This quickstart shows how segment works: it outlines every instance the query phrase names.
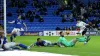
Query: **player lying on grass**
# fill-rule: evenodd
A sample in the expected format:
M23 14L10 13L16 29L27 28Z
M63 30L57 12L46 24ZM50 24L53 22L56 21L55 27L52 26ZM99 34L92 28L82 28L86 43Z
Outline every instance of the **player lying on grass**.
M88 40L89 36L85 39L86 38L77 38L70 40L72 41L67 41L64 36L63 32L60 32L60 38L58 40L58 44L56 44L60 47L64 47L63 46L67 47L71 47L75 46L75 45L77 41L82 42L87 41L88 43L89 39Z
M7 23L14 24L15 24L14 30L13 28L10 38L11 43L12 42L15 41L17 35L20 36L20 31L24 31L23 26L26 28L26 32L27 31L27 27L25 23L21 20L21 15L19 15L17 19L11 22L9 22Z
M41 40L41 38L37 38L37 42L36 42L30 45L32 46L30 47L35 46L40 46L38 47L45 46L46 47L47 46L51 47L55 45L57 45L57 43L52 43L51 41L45 40Z
M77 41L77 39L74 39L70 41L67 41L64 36L63 32L60 32L60 38L58 40L58 46L61 47L65 46L66 47L71 47L75 45Z
M23 49L29 49L29 47L23 44L14 42L8 42L7 38L3 36L5 35L4 34L0 34L0 48L2 48L4 50L12 50L16 48L17 47L21 47Z

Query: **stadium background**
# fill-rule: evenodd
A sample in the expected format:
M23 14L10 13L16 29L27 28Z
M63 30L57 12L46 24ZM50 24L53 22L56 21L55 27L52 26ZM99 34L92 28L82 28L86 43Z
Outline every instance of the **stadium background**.
M100 46L99 42L100 28L100 1L98 0L7 0L7 22L10 21L14 20L15 19L21 14L22 16L22 20L27 24L28 30L27 32L22 32L22 35L33 35L31 36L18 36L16 42L20 42L25 44L28 45L31 43L37 41L35 40L38 36L39 35L43 35L38 37L40 37L44 39L51 40L49 41L55 42L57 41L57 37L59 37L54 35L57 35L57 31L65 31L66 29L65 35L67 31L75 34L73 35L76 35L75 32L71 32L74 31L76 31L76 25L75 27L76 21L77 20L79 19L91 25L92 24L94 24L94 26L92 26L88 27L88 31L87 34L91 35L91 41L85 46L84 47L83 43L78 43L75 47L71 48L69 47L65 48L53 47L40 47L42 48L36 47L33 48L29 51L35 51L46 52L59 53L64 54L68 54L84 56L99 56L100 54L100 50L99 52ZM3 28L4 24L3 8L3 0L0 0L0 26L2 26ZM8 35L10 35L11 32L14 26L14 24L9 24L7 23L7 31ZM73 38L78 37L80 36L74 36L70 35L72 36L66 36L67 39L70 40ZM44 36L44 31L47 31L47 33L45 33L46 36ZM8 37L9 40L9 36Z
M12 0L7 0L7 22L10 21L11 21L17 18L19 16L17 15L22 15L22 20L26 23L28 28L28 32L27 33L39 32L55 30L63 30L72 31L76 31L76 20L81 20L85 22L91 24L89 25L94 24L93 26L88 27L88 30L92 31L98 31L100 27L100 12L99 7L100 9L100 4L99 0L90 0L92 1L86 0L82 0L84 1L78 0L27 0L29 1L25 0L16 0L18 1ZM14 26L14 24L7 24L7 32L10 33ZM92 33L96 34L94 32Z

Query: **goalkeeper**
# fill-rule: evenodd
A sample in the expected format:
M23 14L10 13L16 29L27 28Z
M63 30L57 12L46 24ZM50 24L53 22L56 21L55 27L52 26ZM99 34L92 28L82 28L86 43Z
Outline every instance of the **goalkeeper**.
M77 38L70 40L72 41L67 41L64 37L64 36L63 32L60 32L60 38L58 40L57 44L59 47L63 47L63 46L67 47L71 47L75 46L75 45L77 41L82 42L83 42L87 41L88 43L89 39L89 36L85 37L87 38L80 37L82 38Z

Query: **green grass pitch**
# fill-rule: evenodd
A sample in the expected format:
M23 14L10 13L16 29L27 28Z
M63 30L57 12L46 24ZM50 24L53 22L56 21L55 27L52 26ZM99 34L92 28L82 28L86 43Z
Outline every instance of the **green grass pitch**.
M84 45L83 42L77 42L75 46L73 47L65 47L61 48L57 46L51 47L34 47L29 50L32 51L45 52L56 53L61 54L65 54L69 55L67 54L72 55L86 56L100 56L100 36L91 36L91 40L87 43L89 44ZM16 41L17 42L19 42L29 46L31 43L35 42L38 37L39 36L17 36ZM57 41L59 37L55 36L42 36L39 38L42 38L44 40L48 40L53 42L57 42ZM80 36L66 36L65 38L70 41L70 40L74 38L78 37ZM9 36L8 37L9 39Z

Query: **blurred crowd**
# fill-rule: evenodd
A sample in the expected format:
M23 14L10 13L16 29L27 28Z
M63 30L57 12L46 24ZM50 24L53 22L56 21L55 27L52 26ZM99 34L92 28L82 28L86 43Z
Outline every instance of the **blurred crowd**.
M3 4L2 0L0 2L0 20L3 20L4 19L3 12ZM0 21L0 30L2 30L3 26L2 24L4 23Z
M47 12L47 8L45 7L50 7L54 5L57 5L56 1L46 1L48 0L44 1L46 0L43 1L33 0L31 4L32 7L37 9L35 10L30 10L25 13L24 9L22 9L26 7L26 6L29 2L26 0L20 1L22 0L10 0L10 5L9 3L8 7L18 7L17 11L15 12L18 13L19 16L21 13L22 17L23 20L28 19L31 21L29 22L33 22L35 18L38 19L39 22L44 22L44 20L42 16L40 15L47 15L48 13ZM10 12L6 15L8 16L12 16L12 13Z
M87 5L80 1L76 0L69 0L65 1L64 0L65 4L60 4L56 2L58 1L54 0L50 1L46 0L41 1L35 0L32 1L31 4L32 7L37 9L35 10L29 10L25 13L24 9L27 5L28 4L30 3L28 0L10 0L10 2L8 6L9 7L18 7L17 11L15 12L18 13L19 16L21 14L22 15L22 19L25 20L25 19L29 19L30 22L32 22L35 20L33 19L38 19L39 22L44 22L44 20L42 16L42 15L46 16L44 15L48 15L47 8L45 7L50 7L55 5L59 5L56 11L52 12L52 15L63 17L62 18L61 22L64 22L62 23L67 22L75 22L77 20L81 20L85 22L88 22L94 25L90 27L100 29L100 27L98 27L98 24L100 24L100 1L92 2L88 2L88 5ZM69 14L64 14L60 12L64 12L66 10L71 10L73 11ZM65 27L64 29L67 28L65 29L73 30L76 28L72 26L68 28ZM6 15L8 16L12 16L12 13L10 12ZM56 30L61 30L60 27L57 27ZM88 18L93 17L93 20L92 20ZM38 14L39 13L41 14Z
M74 20L77 21L75 20L80 20L88 23L89 25L90 23L94 25L89 27L94 28L100 29L100 27L98 27L98 24L100 24L100 1L90 2L88 2L88 5L86 5L80 1L74 0L75 1L69 0L67 4L68 5L61 5L57 10L55 13L55 15L61 15L62 19L62 22L74 22ZM61 14L59 13L64 11L65 10L72 10L72 13L70 14ZM70 28L72 29L74 27L70 27L68 29L70 30ZM59 27L56 28L59 29ZM90 16L90 20L89 18ZM92 18L94 19L91 19Z
M0 20L3 20L3 9L0 9Z

